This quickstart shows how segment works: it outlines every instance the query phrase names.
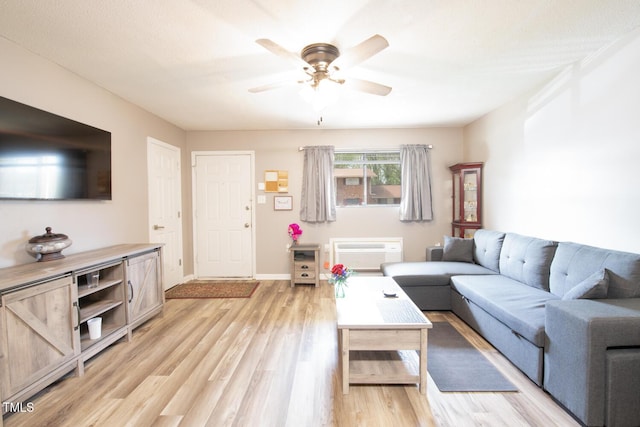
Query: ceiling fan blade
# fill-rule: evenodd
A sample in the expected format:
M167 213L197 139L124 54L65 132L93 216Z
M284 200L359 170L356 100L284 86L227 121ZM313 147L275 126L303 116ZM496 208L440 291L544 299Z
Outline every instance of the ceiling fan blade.
M345 80L344 85L352 89L371 94L381 96L386 96L391 92L392 88L381 84L365 80L350 78Z
M281 46L274 42L268 39L257 39L256 42L257 43L266 49L278 56L289 61L297 67L313 69L311 65L295 54L287 50Z
M376 34L357 45L349 49L334 61L332 62L331 66L340 69L347 69L362 62L363 62L384 49L389 46L388 42L383 36Z
M258 93L275 89L300 83L299 81L293 80L288 80L286 81L276 82L255 87L248 89L249 92L254 93Z

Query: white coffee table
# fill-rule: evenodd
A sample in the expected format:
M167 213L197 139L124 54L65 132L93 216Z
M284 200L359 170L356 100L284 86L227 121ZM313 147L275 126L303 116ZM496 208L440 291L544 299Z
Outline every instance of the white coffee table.
M337 323L342 373L343 393L348 395L350 384L419 384L419 392L426 395L427 371L427 343L428 329L432 328L432 324L396 283L393 279L386 277L362 275L350 277L346 291L346 298L336 298ZM398 350L417 350L419 354L418 373L402 358L395 357L389 353L397 354ZM354 359L351 354L356 351L367 352L367 356ZM386 298L383 292L396 294L396 298Z

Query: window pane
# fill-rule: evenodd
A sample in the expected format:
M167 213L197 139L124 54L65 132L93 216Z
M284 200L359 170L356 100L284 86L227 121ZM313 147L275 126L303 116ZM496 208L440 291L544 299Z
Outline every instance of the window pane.
M388 153L380 152L381 153L375 152L377 153L365 153L365 160L369 162L376 162L393 163L397 162L399 165L400 161L400 157L399 153L386 152Z
M376 164L370 166L376 176L371 178L369 191L370 195L368 202L370 204L399 204L401 195L401 177L399 164Z
M334 161L337 165L337 163L346 162L360 162L364 160L363 158L363 154L361 153L335 153L334 156Z
M362 165L336 165L334 172L334 176L336 183L336 206L344 206L348 205L352 206L357 205L362 205L363 201L364 189L363 170Z
M401 190L400 156L399 152L363 152L359 153L349 152L335 153L335 168L334 172L336 183L336 206L399 205Z

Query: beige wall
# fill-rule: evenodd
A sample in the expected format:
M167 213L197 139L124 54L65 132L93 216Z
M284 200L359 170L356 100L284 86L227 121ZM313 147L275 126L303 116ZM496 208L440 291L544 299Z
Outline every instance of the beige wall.
M69 235L75 242L65 253L72 253L122 242L148 241L147 218L146 138L150 136L182 148L183 165L184 257L186 275L193 272L191 205L191 152L211 150L250 150L256 153L256 188L265 169L287 169L290 174L290 193L294 198L294 211L272 211L273 196L267 193L267 204L256 206L257 274L287 274L286 225L298 221L302 160L298 146L332 144L338 148L396 148L401 144L424 143L434 145L432 156L435 221L427 223L400 223L396 207L340 208L335 224L301 224L304 230L303 241L327 243L331 237L400 236L404 238L406 260L424 259L424 247L442 241L442 235L450 233L451 207L451 182L448 166L462 160L486 162L484 219L486 227L563 240L570 240L640 253L639 227L634 215L640 211L636 166L640 157L640 121L636 120L640 105L640 87L634 74L640 67L640 41L637 33L591 61L571 69L543 89L516 100L464 128L347 130L186 132L63 69L0 38L0 95L113 132L113 202L0 202L0 267L33 261L22 248L28 238L43 233L46 226Z
M331 237L404 237L405 260L424 260L425 247L442 241L443 235L450 234L451 208L451 179L448 166L460 161L462 157L462 130L458 128L434 128L428 129L326 130L280 131L188 132L187 137L187 151L246 150L255 152L256 182L256 195L265 194L268 203L256 205L257 274L262 275L288 274L288 257L286 246L289 241L287 226L293 222L299 223L304 231L300 241L328 244ZM419 144L433 144L432 156L434 221L425 223L401 223L398 218L398 207L337 208L337 222L321 224L312 224L299 222L299 205L301 190L303 155L297 148L306 145L333 145L337 148L398 148L402 144ZM293 195L294 211L273 211L273 193L265 193L257 189L257 183L264 180L264 171L270 169L289 170L289 195Z
M8 98L112 132L113 200L106 202L0 201L0 267L33 262L33 258L24 251L24 244L32 236L43 234L46 226L51 226L54 232L67 234L73 241L73 245L63 253L68 254L119 243L148 241L146 146L148 135L181 148L184 144L185 135L184 131L81 78L13 44L5 39L0 39L0 96Z
M570 68L551 83L529 95L513 101L465 128L465 160L485 162L484 222L486 227L558 240L568 240L615 249L640 252L640 223L637 219L640 208L640 193L638 163L640 156L640 82L637 77L640 66L640 32L636 32L589 61Z

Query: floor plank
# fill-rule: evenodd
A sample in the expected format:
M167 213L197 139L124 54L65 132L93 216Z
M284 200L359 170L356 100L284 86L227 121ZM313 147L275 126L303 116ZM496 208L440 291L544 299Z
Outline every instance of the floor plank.
M449 321L521 390L516 393L441 393L429 377L426 397L419 393L417 386L351 386L349 395L342 395L332 288L324 282L319 288L308 286L289 287L289 281L263 281L250 299L168 300L163 313L135 330L132 342L120 342L88 362L84 377L67 377L29 400L35 405L33 413L18 413L5 416L5 426L190 426L456 426L579 426L576 422L498 352L451 313L431 312L426 314L433 321Z

